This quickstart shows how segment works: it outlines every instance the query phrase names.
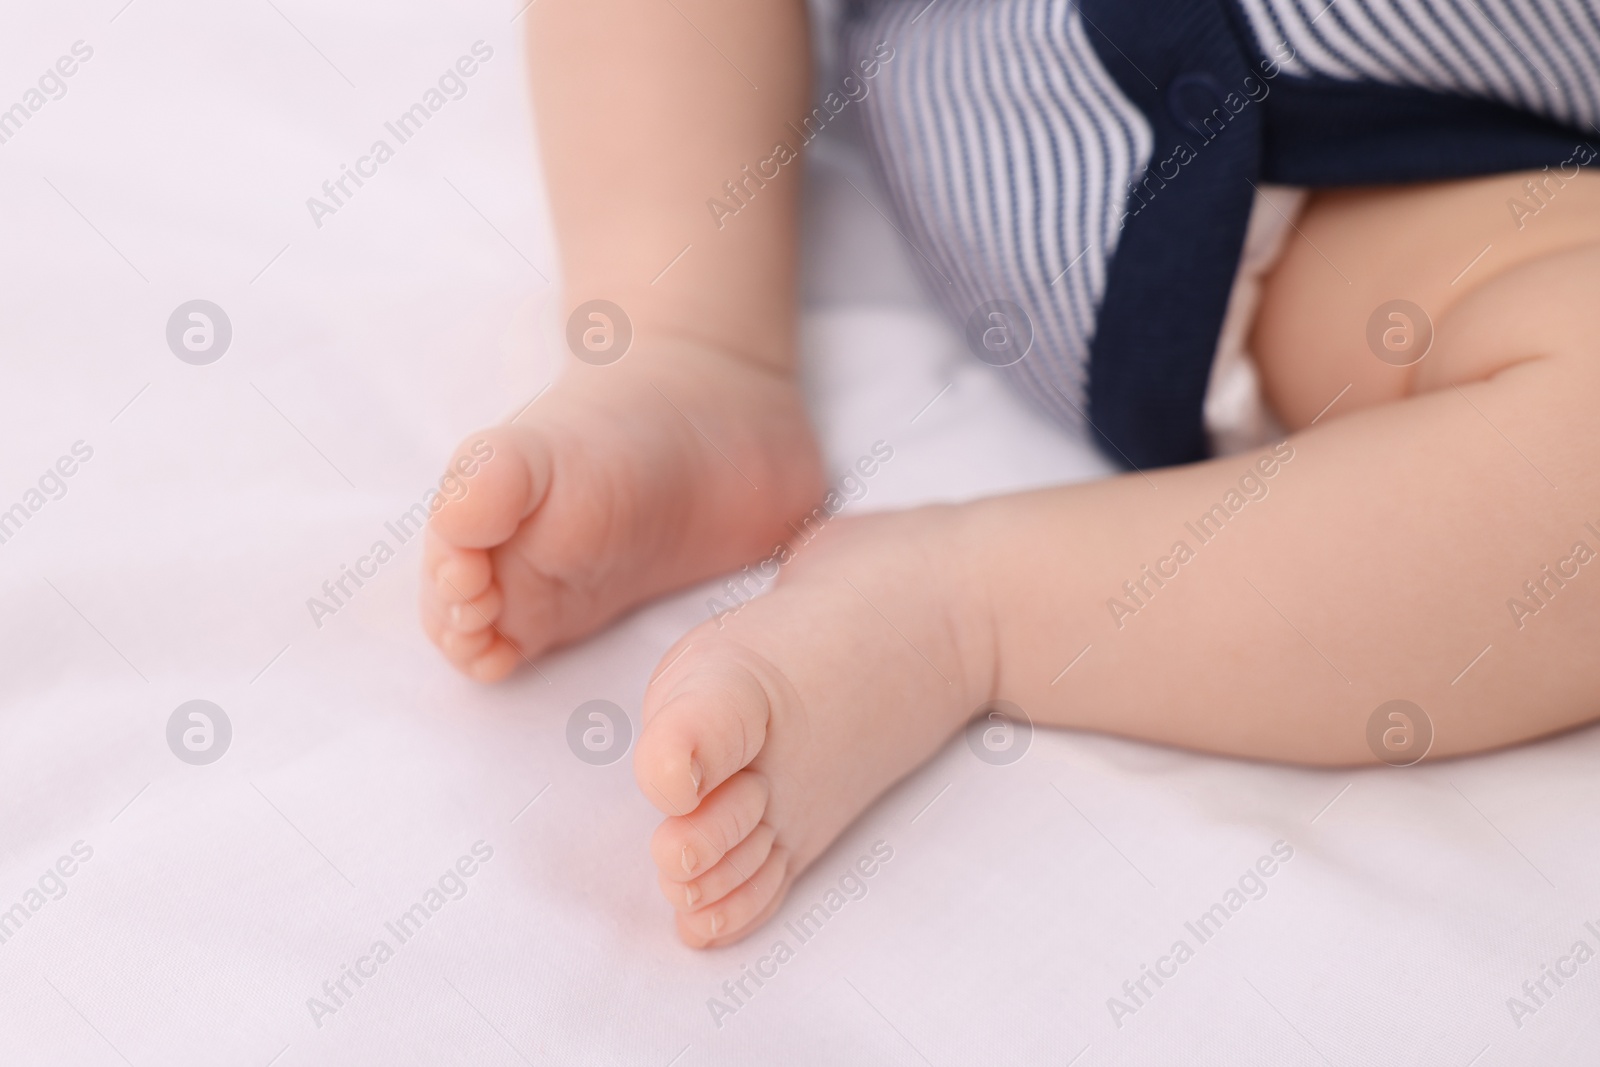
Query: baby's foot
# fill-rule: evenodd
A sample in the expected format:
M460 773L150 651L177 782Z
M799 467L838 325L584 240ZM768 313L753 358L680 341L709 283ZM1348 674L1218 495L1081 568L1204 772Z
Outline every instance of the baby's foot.
M790 535L785 521L811 507L821 491L820 464L799 391L794 382L739 358L685 345L630 353L622 362L604 367L575 365L516 422L487 429L463 442L451 464L472 472L461 497L446 504L429 523L420 605L426 631L452 662L477 680L494 681L548 648L577 639L646 599L728 570L768 552Z
M696 947L726 943L748 934L779 905L790 884L874 798L930 756L979 707L994 682L987 621L949 549L960 509L929 508L892 515L834 520L813 542L795 547L776 589L722 620L701 625L666 654L666 666L647 691L634 771L642 791L666 815L650 846L682 940Z

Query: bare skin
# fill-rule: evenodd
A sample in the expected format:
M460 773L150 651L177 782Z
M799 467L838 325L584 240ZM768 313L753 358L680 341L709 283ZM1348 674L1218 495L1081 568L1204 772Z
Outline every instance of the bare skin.
M669 650L646 696L634 767L642 791L666 816L650 844L681 937L691 945L725 944L753 931L780 903L791 882L880 793L931 755L989 699L1013 700L1038 724L1105 731L1217 753L1319 764L1373 762L1366 721L1382 702L1401 697L1422 706L1437 730L1431 759L1507 745L1594 719L1600 667L1590 647L1600 619L1600 582L1584 565L1527 617L1506 606L1600 524L1600 362L1594 357L1600 317L1600 179L1571 179L1519 230L1505 203L1529 176L1509 175L1436 185L1316 194L1265 290L1252 341L1273 407L1294 433L1277 449L983 501L831 523L784 568L778 587L717 627L706 623ZM579 637L638 600L765 553L772 529L813 503L817 468L792 385L793 202L779 197L736 221L769 228L759 243L714 243L669 296L630 290L643 266L694 239L659 236L768 141L786 116L767 93L794 80L787 104L804 98L788 34L799 7L682 4L697 24L723 27L764 63L759 94L720 85L715 122L702 121L692 148L662 140L649 181L601 175L552 85L609 77L606 122L626 124L640 109L683 115L717 73L715 57L689 65L628 36L602 55L580 45L610 3L545 0L534 37L547 165L575 292L633 292L664 353L689 334L688 355L636 360L708 421L705 437L685 435L633 377L570 373L529 415L468 495L435 518L423 610L436 640L464 669L493 678L549 644ZM1403 369L1376 359L1365 338L1373 309L1400 296L1426 308L1437 333L1425 360ZM1248 496L1202 539L1186 528L1244 485ZM528 575L555 570L588 594L568 601ZM761 471L759 493L727 473L719 452ZM495 628L449 610L466 595ZM595 478L562 477L592 450ZM617 230L614 215L637 211L639 228ZM642 439L618 445L618 425L633 427ZM671 12L642 39L672 33ZM1190 559L1172 561L1177 541L1190 542ZM606 180L642 184L593 193Z
M483 440L494 455L471 479L468 494L434 516L427 545L421 611L426 631L455 665L482 681L499 680L525 659L587 635L643 600L741 566L788 536L786 521L811 508L822 491L820 462L794 373L797 185L775 182L762 193L762 208L720 234L708 227L704 199L745 164L770 153L772 130L806 100L805 16L802 5L684 4L690 19L718 26L718 46L763 75L755 93L670 4L559 0L529 10L531 62L545 168L562 247L567 310L596 297L622 306L632 323L635 341L621 361L603 367L572 360L554 386L514 421L464 440L458 458Z

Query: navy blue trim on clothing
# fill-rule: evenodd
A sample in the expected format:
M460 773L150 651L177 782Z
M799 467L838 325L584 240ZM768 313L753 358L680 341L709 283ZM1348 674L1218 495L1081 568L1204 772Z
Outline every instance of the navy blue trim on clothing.
M1499 102L1380 83L1281 74L1272 81L1263 124L1262 170L1258 181L1315 188L1345 187L1454 179L1541 168L1569 159L1579 144L1594 144L1568 126ZM1271 69L1272 60L1253 37L1246 17L1233 2L1223 0L1238 36L1258 70Z
M1274 82L1265 122L1261 180L1271 183L1325 188L1441 180L1537 169L1569 159L1579 144L1592 143L1571 128L1498 103L1437 94L1410 88L1284 76Z
M847 42L860 55L890 43L901 58L884 62L859 107L878 173L926 278L953 321L965 328L994 301L1012 301L1030 321L1031 350L995 370L1070 433L1092 435L1110 459L1138 468L1193 462L1209 455L1204 402L1258 187L1268 183L1315 189L1458 179L1484 175L1595 162L1600 152L1600 9L1593 0L1221 0L849 0Z
M1288 75L1255 38L1236 0L1158 0L1137 5L1121 0L1083 0L1078 7L1102 65L1152 126L1154 146L1149 165L1132 190L1090 349L1089 416L1106 455L1138 468L1196 461L1209 454L1202 411L1213 357L1238 264L1255 187L1262 182L1319 188L1440 180L1539 168L1569 160L1579 145L1593 143L1569 127L1498 102L1395 85ZM1180 145L1193 158L1172 164Z
M1252 101L1233 113L1224 105L1230 91L1245 99L1250 71L1235 34L1216 0L1168 0L1138 5L1119 0L1085 0L1079 6L1090 41L1108 74L1149 121L1154 139L1150 163L1131 191L1090 350L1089 419L1106 454L1138 468L1198 460L1208 453L1202 410L1212 359L1246 232L1254 191L1246 179L1259 174L1261 107Z

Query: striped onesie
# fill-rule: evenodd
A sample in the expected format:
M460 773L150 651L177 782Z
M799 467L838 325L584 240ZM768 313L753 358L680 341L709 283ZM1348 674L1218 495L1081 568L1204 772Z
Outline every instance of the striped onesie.
M894 49L862 107L873 159L928 283L971 343L1050 415L1073 432L1093 437L1113 460L1138 468L1194 461L1208 454L1202 405L1253 202L1262 184L1314 188L1436 180L1546 167L1570 177L1600 155L1600 14L1588 0L996 0L850 0L841 27L846 61Z

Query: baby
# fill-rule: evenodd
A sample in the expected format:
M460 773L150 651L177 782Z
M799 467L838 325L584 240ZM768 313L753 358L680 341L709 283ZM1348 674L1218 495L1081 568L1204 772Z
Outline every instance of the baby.
M1100 731L1239 757L1330 764L1370 762L1427 734L1415 758L1473 753L1576 726L1600 712L1600 579L1588 565L1600 548L1600 182L1589 172L1600 115L1600 23L1577 2L1526 0L1512 17L1472 0L1378 0L1325 6L1280 0L872 0L849 6L836 83L814 86L803 0L543 0L528 12L536 109L578 354L554 385L512 421L471 436L493 448L467 492L430 525L421 610L431 640L470 677L489 682L655 597L785 551L775 590L687 634L667 652L645 695L634 766L640 789L665 817L650 846L682 939L700 947L746 936L779 906L789 885L867 805L997 699L1044 725ZM1130 469L1124 476L947 506L835 520L785 549L824 493L824 474L796 378L797 156L846 105L859 111L890 204L880 204L973 349L1060 423ZM1212 452L1202 411L1229 329L1249 352L1278 435L1226 456ZM1234 286L1253 207L1288 236L1252 303ZM598 358L620 331L632 330L623 358ZM1306 193L1265 198L1265 184Z

